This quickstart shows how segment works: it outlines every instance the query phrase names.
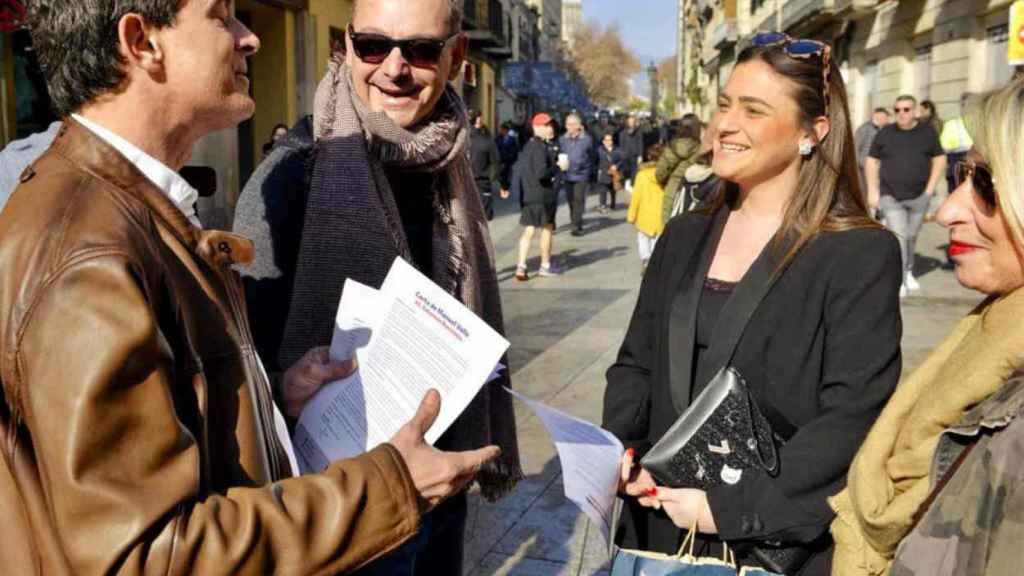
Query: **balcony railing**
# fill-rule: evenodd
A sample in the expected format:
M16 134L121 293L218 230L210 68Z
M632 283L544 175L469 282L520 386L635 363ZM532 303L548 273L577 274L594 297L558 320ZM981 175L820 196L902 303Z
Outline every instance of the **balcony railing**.
M472 20L467 11L465 29L473 47L478 48L496 58L504 58L511 57L512 51L507 29L510 25L509 19L505 13L500 0L466 0L468 7L471 2L474 8Z
M834 1L824 0L790 0L782 4L782 17L783 29L787 30L799 23L808 17L832 8Z
M867 15L874 11L881 2L877 0L834 0L835 8L836 13L859 15Z
M710 32L710 44L718 50L736 43L738 35L738 31L735 19L727 18L718 23Z

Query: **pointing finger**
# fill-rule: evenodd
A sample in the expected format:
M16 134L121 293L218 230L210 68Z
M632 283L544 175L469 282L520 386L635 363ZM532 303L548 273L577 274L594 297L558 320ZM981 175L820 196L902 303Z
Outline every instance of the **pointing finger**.
M457 454L459 457L456 463L459 471L460 476L465 474L474 475L488 462L492 461L500 455L501 451L497 446L489 446L476 450Z

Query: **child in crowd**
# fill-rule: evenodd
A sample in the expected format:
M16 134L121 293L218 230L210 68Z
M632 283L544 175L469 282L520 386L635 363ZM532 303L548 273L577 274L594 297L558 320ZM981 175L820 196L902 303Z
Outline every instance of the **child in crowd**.
M638 167L627 217L627 221L637 227L638 248L644 272L657 240L661 234L664 227L662 216L662 206L664 194L662 186L658 184L655 173L657 162L661 155L663 145L655 144L645 149L644 162Z

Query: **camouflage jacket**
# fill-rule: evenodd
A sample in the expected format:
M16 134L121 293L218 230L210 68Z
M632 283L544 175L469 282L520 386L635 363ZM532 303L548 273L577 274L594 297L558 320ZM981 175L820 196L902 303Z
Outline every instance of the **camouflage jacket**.
M944 475L970 443L976 444L925 513L917 527L900 543L890 575L895 576L983 575L988 576L1018 575L1024 573L1024 372L1018 371L998 392L972 410L959 422L942 435L935 453L930 477L933 484Z

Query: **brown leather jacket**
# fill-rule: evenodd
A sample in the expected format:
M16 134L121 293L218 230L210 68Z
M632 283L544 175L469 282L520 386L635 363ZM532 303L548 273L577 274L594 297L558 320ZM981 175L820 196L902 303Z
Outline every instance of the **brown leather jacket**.
M0 215L0 374L4 395L0 410L3 464L0 468L0 555L3 574L334 574L352 570L395 548L418 530L420 502L405 466L395 449L386 445L358 458L334 463L323 474L287 479L289 466L273 428L271 391L252 346L239 279L228 266L251 258L251 244L239 236L193 228L176 207L119 153L70 119L49 151L22 174L22 182Z

